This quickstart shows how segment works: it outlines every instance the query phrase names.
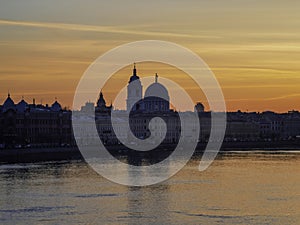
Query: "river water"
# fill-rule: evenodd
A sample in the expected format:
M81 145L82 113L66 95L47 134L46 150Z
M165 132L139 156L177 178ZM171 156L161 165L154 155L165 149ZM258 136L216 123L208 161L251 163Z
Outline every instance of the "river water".
M194 159L178 173L169 180L157 185L145 187L129 187L115 184L98 175L88 166L84 163L79 161L0 165L0 224L173 224L300 224L300 152L294 153L282 152L278 154L265 154L261 152L250 153L233 153L220 156L205 172L198 172L197 167L200 160Z

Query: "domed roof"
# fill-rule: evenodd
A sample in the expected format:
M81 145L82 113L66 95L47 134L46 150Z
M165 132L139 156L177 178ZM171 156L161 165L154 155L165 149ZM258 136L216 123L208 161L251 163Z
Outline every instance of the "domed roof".
M158 77L156 73L155 81L156 82L152 84L146 89L145 93L145 97L152 97L150 96L158 97L162 98L168 101L169 101L169 96L168 91L162 84L158 83L157 79Z
M137 76L136 64L134 63L133 73L129 80L129 83L134 82L132 81L139 80L140 79L138 75Z
M196 106L203 107L205 106L200 102L198 102L197 101Z
M130 78L129 83L133 82L133 81L141 79L138 77L140 76L134 75L133 74Z
M24 112L26 108L28 105L28 103L23 99L16 105L17 111L22 112Z
M53 111L60 111L62 109L60 104L56 101L52 104L51 109Z
M13 100L11 98L9 93L8 96L3 105L3 110L4 112L10 109L15 109L15 105Z
M201 102L197 102L195 106L195 111L198 112L204 112L204 106Z

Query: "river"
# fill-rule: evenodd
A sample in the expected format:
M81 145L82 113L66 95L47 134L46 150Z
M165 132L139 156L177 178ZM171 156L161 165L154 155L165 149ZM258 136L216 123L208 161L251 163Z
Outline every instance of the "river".
M27 164L12 164L0 165L0 224L173 224L286 224L300 224L300 152L282 152L274 154L259 152L241 152L229 153L218 157L206 171L200 173L197 169L200 159L193 159L178 173L167 181L156 185L145 187L127 187L110 182L96 173L86 164L80 161L68 161Z

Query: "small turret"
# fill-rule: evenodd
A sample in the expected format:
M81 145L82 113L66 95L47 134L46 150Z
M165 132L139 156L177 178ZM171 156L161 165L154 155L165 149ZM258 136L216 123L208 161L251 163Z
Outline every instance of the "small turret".
M10 109L16 110L15 109L15 104L13 100L11 99L10 94L8 91L8 96L3 105L3 112L5 112Z

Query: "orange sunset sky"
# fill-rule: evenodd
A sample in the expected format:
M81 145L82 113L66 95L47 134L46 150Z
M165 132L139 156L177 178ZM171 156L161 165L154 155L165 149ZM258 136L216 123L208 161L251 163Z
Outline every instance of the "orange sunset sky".
M85 1L73 0L60 1L56 0L39 0L8 1L0 0L0 105L6 99L8 90L16 103L23 97L30 103L34 97L38 103L52 103L56 97L62 105L71 107L75 89L80 78L89 65L99 56L112 48L129 42L148 39L170 41L185 46L200 56L214 72L223 90L228 111L242 110L257 111L271 110L281 112L300 108L300 2L293 0L280 1L276 0L209 0L193 0L181 1L177 0L149 1L120 0L104 1L89 0ZM179 70L163 64L140 63L137 68L140 76L148 76L157 72L162 76L173 79L187 89L194 101L203 101L207 107L206 100L199 90L195 90L193 82ZM132 69L131 65L118 72L105 87L103 91L108 102L114 99L115 91L126 85Z

